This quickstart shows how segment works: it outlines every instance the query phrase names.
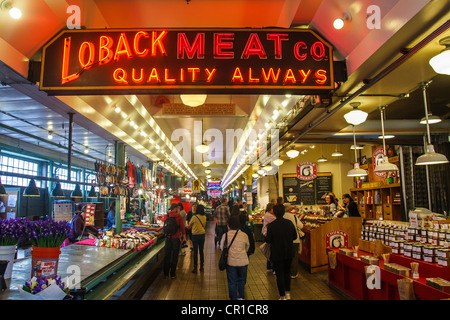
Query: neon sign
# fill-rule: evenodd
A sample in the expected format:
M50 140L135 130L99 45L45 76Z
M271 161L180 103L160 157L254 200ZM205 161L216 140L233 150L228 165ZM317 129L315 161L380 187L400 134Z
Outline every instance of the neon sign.
M321 92L334 88L332 47L312 30L278 29L190 29L186 30L170 29L149 30L145 29L127 30L67 30L60 33L44 47L41 71L40 89L52 94L102 94L107 92L124 93L195 93L199 92L214 93L236 92L238 90L256 93L272 91L270 93L305 93L312 94L316 91Z

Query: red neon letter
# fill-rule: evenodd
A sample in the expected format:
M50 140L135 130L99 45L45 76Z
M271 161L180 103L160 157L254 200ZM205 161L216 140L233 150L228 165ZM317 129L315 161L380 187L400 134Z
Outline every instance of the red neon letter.
M196 67L194 68L188 68L188 72L191 72L192 76L192 82L196 81L196 75L199 71L200 73L200 69Z
M119 83L123 83L128 84L128 81L126 79L127 75L125 70L121 68L119 68L114 71L113 76L114 80Z
M221 41L228 40L234 41L234 34L232 33L215 33L214 36L214 58L217 59L233 59L234 57L234 52L223 52L223 50L228 49L233 49L233 42L223 42Z
M156 69L154 67L151 71L151 73L147 82L152 82L153 80L158 83L160 82L159 76Z
M75 74L68 75L69 63L70 57L71 37L66 37L68 38L64 38L63 59L62 64L61 85L75 80L79 78L79 74L77 73L73 73Z
M161 31L161 32L157 37L156 35L156 31L154 31L153 30L152 35L151 55L156 57L156 51L157 47L158 47L161 53L161 55L167 55L166 52L162 39L167 35L167 31Z
M165 72L164 79L166 83L170 83L171 84L175 83L176 79L170 78L169 78L168 74L168 70L169 69L165 68Z
M138 56L143 57L147 55L149 51L148 47L141 51L139 49L139 41L141 37L149 38L150 37L148 33L143 31L138 31L140 32L137 32L134 38L134 44L133 42L134 51L137 55Z
M256 33L252 33L249 38L244 49L242 54L241 59L248 59L250 55L256 55L261 59L267 59L267 56L258 36Z
M99 42L99 64L106 64L110 62L113 56L113 52L111 49L113 45L113 41L111 37L107 36L101 36Z
M268 34L267 36L267 40L273 40L274 42L274 47L275 59L282 59L282 48L281 41L284 40L289 40L288 35L289 34L281 34L275 33L277 34Z
M192 46L191 47L185 33L178 33L177 55L177 59L184 59L184 52L186 52L188 58L191 59L194 57L195 52L197 52L197 59L203 59L205 55L204 51L205 49L205 33L198 33L195 38Z
M302 82L302 84L305 83L308 77L311 73L311 71L309 68L306 74L305 71L302 69L300 70L299 71L302 78L301 84Z
M138 80L135 76L135 68L132 68L132 80L136 83L142 83L144 81L143 70L141 67L140 71L140 75Z
M242 83L243 81L244 83L244 80L241 72L238 66L235 70L231 80L233 81L231 82L234 82L238 81Z
M210 71L207 67L205 70L207 74L207 82L211 82L212 80L213 75L215 74L216 70L215 68Z
M325 53L326 53L324 45L322 42L316 41L311 47L311 54L314 59L314 60L319 61L323 60L325 57Z
M292 70L293 69L288 69L286 72L284 80L284 83L287 83L288 81L292 83L296 83L296 79Z
M294 54L295 58L301 61L305 60L307 56L307 54L306 53L302 54L300 54L299 50L302 49L307 49L307 47L305 43L303 42L297 42L294 47Z
M131 58L132 56L131 48L125 35L125 33L121 33L116 49L116 51L114 56L114 60L117 61L118 61L120 56L126 54L128 58Z
M180 70L180 82L184 83L185 80L184 75L184 70L182 67Z
M254 82L252 83L258 82L261 80L258 78L253 78L252 75L252 68L249 68L249 82Z
M264 82L267 83L271 80L269 79L272 78L272 82L275 83L279 80L278 79L280 73L280 69L279 67L275 76L275 74L273 68L270 68L268 73L267 75L264 68L262 68L263 78L264 78Z
M327 75L326 77L327 72L326 70L320 69L316 71L315 75L317 79L316 78L316 83L319 84L324 84L327 80Z
M95 48L93 43L91 42L83 42L80 47L79 52L79 62L81 67L85 69L87 69L91 68L94 61ZM87 63L85 60L85 55L87 48L89 51L89 57Z

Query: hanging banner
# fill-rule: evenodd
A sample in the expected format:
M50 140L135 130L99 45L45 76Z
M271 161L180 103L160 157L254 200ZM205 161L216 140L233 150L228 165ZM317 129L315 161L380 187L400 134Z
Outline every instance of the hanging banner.
M302 29L271 29L106 29L84 30L64 30L44 46L41 67L40 89L54 95L95 94L139 94L194 93L311 94L323 94L335 89L332 46L312 30Z

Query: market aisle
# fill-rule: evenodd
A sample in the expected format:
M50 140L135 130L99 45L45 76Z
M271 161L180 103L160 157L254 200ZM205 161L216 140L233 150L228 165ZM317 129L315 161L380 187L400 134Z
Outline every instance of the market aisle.
M208 222L205 246L205 270L196 274L191 273L193 265L189 247L185 256L179 256L177 275L176 279L165 279L161 272L143 296L141 300L229 300L225 270L220 272L217 266L221 251L216 249L214 243L214 226L213 222ZM246 284L245 293L247 300L279 300L276 282L276 278L274 274L266 272L266 260L258 248L261 243L257 241L255 254L251 255ZM330 288L326 284L327 277L327 271L311 274L299 266L299 277L291 281L291 299L296 300L341 300L345 298Z

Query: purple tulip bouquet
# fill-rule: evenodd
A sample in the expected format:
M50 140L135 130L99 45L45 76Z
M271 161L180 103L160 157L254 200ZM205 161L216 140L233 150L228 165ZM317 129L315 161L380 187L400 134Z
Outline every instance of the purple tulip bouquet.
M32 222L27 219L23 218L9 219L0 219L0 246L9 246L16 245L20 239L27 238L30 234Z
M31 225L29 236L31 240L33 246L40 247L60 247L67 237L70 231L70 227L68 226L66 221L62 221L58 222L48 218L47 219L35 221Z

